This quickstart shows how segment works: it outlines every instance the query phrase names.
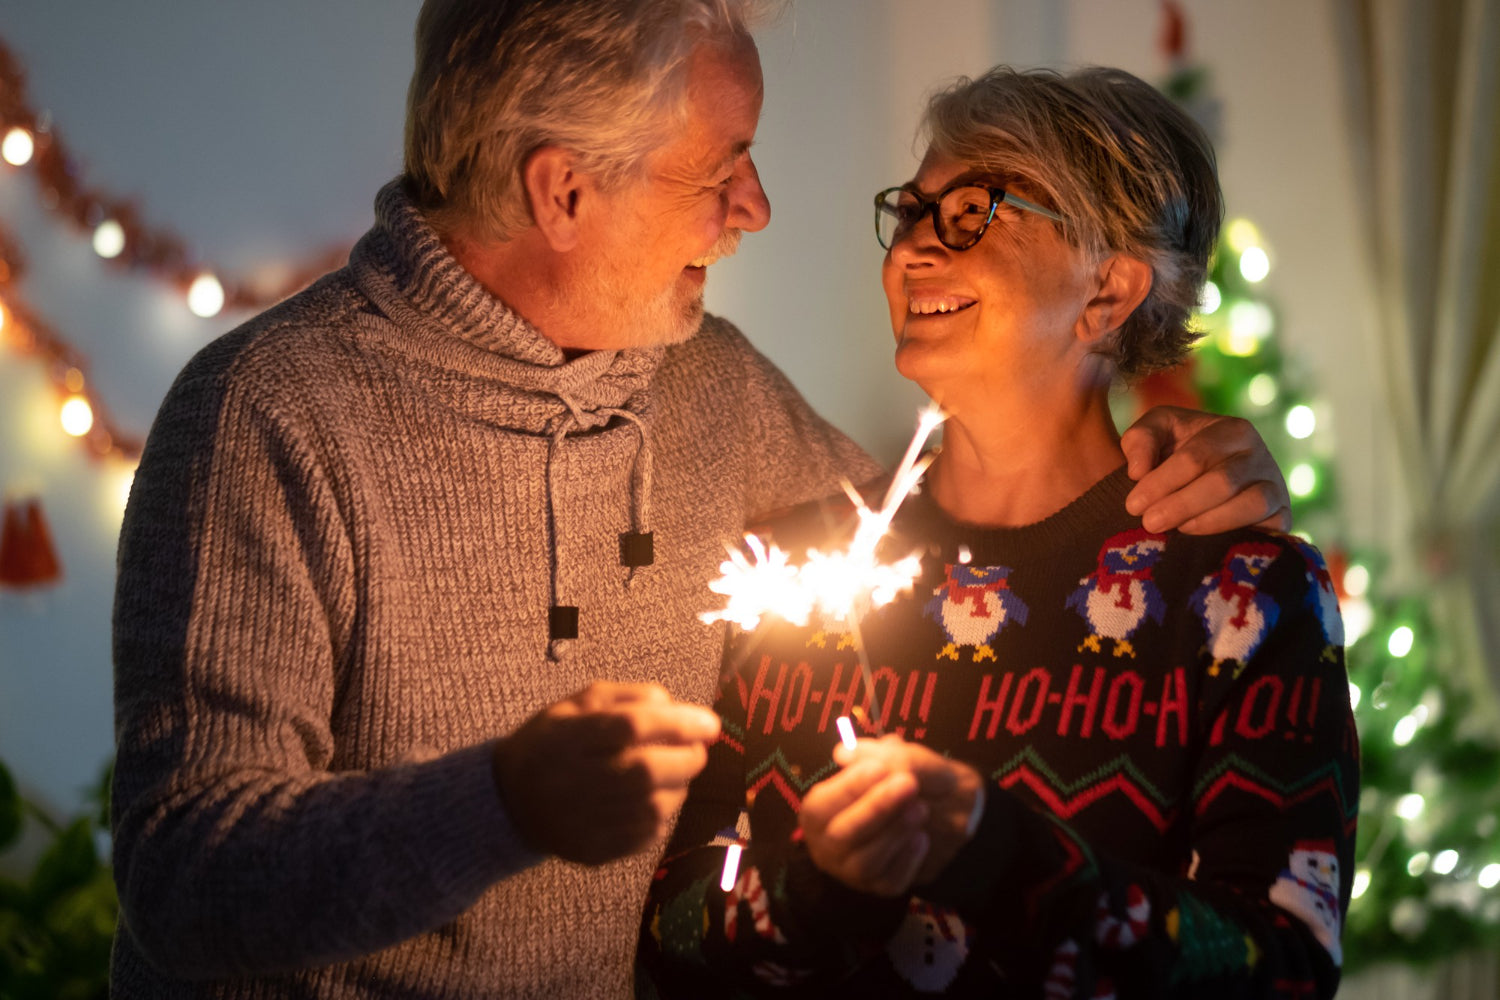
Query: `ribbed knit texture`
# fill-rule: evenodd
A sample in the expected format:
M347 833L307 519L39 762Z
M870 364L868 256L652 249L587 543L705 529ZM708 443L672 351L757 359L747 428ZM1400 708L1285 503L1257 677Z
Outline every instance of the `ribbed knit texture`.
M1247 530L1209 537L1148 533L1123 507L1131 483L1122 468L1057 513L1031 526L992 529L954 523L923 494L910 499L894 521L886 555L922 554L924 566L911 594L870 614L862 629L884 730L970 764L988 781L977 832L935 881L900 899L880 899L848 889L812 865L798 827L798 808L809 788L832 773L837 716L878 717L865 695L852 636L840 622L768 623L736 644L718 703L725 727L691 793L650 896L642 927L643 996L922 997L1048 997L1327 998L1338 985L1339 928L1349 900L1358 791L1358 758L1332 583L1315 548L1291 536ZM838 541L825 508L777 520L770 536L793 555ZM719 889L727 844L746 842L732 889Z
M122 530L115 615L117 765L114 792L115 866L123 913L114 956L114 997L627 997L636 922L655 858L650 853L592 869L537 857L521 843L491 783L491 744L540 709L599 679L661 682L679 699L710 701L723 635L695 618L717 600L705 586L746 521L876 473L869 459L810 410L787 381L730 326L710 316L694 339L676 347L595 353L572 360L477 284L449 255L393 182L376 199L377 222L339 272L214 342L189 363L168 394L148 439ZM656 562L633 571L620 565L620 534L634 530L648 502ZM556 602L580 607L579 638L549 643L547 609Z

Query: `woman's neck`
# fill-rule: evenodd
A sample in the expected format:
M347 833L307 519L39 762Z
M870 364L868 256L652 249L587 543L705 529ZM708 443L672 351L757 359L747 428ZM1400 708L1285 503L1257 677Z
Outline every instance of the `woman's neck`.
M1026 411L991 405L976 413L951 412L944 428L942 450L925 477L930 494L943 511L959 522L990 526L1016 526L1034 523L1063 508L1119 466L1124 459L1104 392L1080 402L1079 408L1066 412L1036 408Z

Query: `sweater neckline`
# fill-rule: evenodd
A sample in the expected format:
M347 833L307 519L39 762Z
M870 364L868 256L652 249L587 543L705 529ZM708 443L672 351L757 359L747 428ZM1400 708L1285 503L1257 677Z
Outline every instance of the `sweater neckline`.
M1081 537L1093 537L1101 524L1118 524L1121 529L1139 525L1139 520L1125 510L1124 501L1134 484L1123 463L1060 509L1035 522L1017 526L985 526L958 521L943 511L925 488L914 492L898 512L893 522L893 534L922 538L948 552L967 550L975 561L985 561L1003 552L1008 559L1030 556L1043 558Z

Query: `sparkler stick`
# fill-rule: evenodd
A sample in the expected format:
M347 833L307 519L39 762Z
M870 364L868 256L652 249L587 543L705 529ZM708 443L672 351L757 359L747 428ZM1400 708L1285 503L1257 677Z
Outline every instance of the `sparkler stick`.
M840 735L841 742L846 749L853 751L856 745L856 737L849 716L839 716L836 720L836 726Z

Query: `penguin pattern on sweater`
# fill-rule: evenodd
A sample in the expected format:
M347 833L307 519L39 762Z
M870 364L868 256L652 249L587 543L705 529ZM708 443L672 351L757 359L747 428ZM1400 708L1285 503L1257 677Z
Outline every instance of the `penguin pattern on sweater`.
M952 522L923 495L907 500L884 544L887 559L918 552L924 566L911 593L868 615L861 628L872 670L873 701L867 694L853 643L829 641L827 623L774 623L740 636L728 656L717 706L725 726L692 790L643 915L637 990L641 996L1074 997L1138 996L1327 997L1339 982L1341 920L1348 905L1358 792L1357 751L1335 602L1324 600L1325 569L1315 547L1291 536L1250 530L1208 537L1148 532L1123 509L1130 482L1122 468L1042 523L988 530ZM986 801L977 832L936 880L899 899L876 898L847 888L815 868L802 841L796 813L807 790L835 771L836 719L853 715L863 736L892 732L971 765L987 780ZM827 504L775 520L765 533L794 556L837 540ZM731 838L744 847L734 884L722 891L718 879Z

